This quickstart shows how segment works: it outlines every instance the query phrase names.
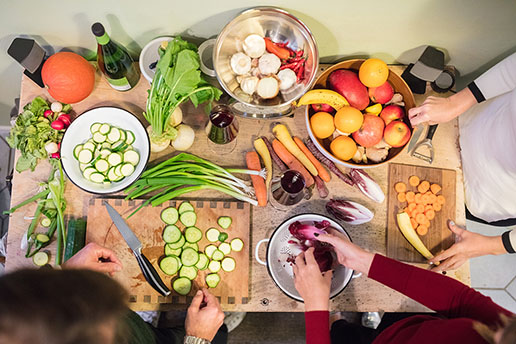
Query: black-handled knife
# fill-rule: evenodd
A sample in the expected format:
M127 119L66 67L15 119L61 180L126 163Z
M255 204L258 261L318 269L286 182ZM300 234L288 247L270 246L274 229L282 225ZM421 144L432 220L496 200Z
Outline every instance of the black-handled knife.
M106 202L103 202L115 226L119 231L134 254L146 280L154 289L164 296L168 296L171 292L164 283L155 269L148 259L141 253L141 243L119 213L110 205Z

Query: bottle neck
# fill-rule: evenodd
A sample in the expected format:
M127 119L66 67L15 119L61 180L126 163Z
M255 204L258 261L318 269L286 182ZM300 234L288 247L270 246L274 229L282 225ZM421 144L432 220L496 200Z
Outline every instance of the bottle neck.
M100 36L101 37L96 36L96 41L97 39L98 44L103 45L105 45L110 42L110 39L106 32L104 35Z

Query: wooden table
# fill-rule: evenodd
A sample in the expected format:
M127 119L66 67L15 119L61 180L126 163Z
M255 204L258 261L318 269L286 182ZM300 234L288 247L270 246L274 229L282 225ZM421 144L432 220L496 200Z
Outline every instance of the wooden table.
M324 213L325 200L319 199L316 191L310 201L304 201L287 212L281 212L269 206L263 208L253 207L250 240L251 263L249 300L247 304L237 305L225 305L224 309L230 311L303 311L303 304L288 298L275 286L265 267L256 262L253 251L257 241L270 236L277 225L293 215L308 212ZM361 277L353 280L343 292L331 302L331 309L343 311L375 311L408 312L429 311L424 306L366 277ZM183 107L186 122L196 130L196 141L190 152L225 166L245 166L244 153L252 148L252 138L264 135L272 138L271 125L277 121L238 118L240 126L236 149L230 155L218 156L208 149L203 129L207 119L202 106L196 109L189 105ZM334 176L328 186L330 193L329 197L344 198L358 201L374 211L376 217L370 222L363 225L346 227L355 243L372 251L385 254L386 248L386 202L378 204L368 199L355 188L349 186ZM440 125L434 137L435 159L431 166L457 170L456 194L456 221L460 226L465 224L463 181L458 143L458 121L454 120L448 123ZM142 77L137 86L128 92L115 92L98 72L95 89L87 99L73 106L74 113L79 114L90 108L109 105L119 106L141 117L145 105L149 83ZM33 215L35 208L35 204L23 208L11 216L7 245L6 269L10 271L24 267L33 267L31 260L24 258L24 253L20 248L20 241L31 221L25 218ZM11 204L16 204L34 194L38 189L38 182L47 179L50 168L47 162L41 162L35 172L14 173ZM93 195L83 192L68 181L65 196L67 202L66 215L86 216L88 207L88 201ZM49 99L48 93L23 76L21 89L20 104L24 105L32 100L35 96L42 95ZM292 133L301 137L308 137L302 108L292 117L279 120L287 125ZM367 170L369 174L387 191L387 165ZM459 269L448 274L467 284L470 283L469 265L465 264ZM406 152L402 152L393 162L428 166L424 161L409 156ZM130 306L135 310L145 310L158 309L157 305L138 300ZM208 197L224 198L224 195L203 192L190 195L191 198ZM416 95L416 103L420 104L427 96L435 94L429 88L425 95ZM164 152L151 155L151 160L173 154L170 148ZM391 66L391 70L399 74L403 71L403 66ZM160 305L160 309L173 308L175 305ZM265 252L264 246L260 255L264 258ZM55 249L54 243L49 249Z

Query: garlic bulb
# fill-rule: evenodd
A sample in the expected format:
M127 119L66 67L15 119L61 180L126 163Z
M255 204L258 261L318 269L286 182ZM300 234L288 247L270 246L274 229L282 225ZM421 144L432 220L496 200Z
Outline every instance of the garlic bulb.
M260 36L256 34L251 34L245 38L243 45L244 52L250 57L253 58L257 58L261 56L265 53L266 48L265 44L265 40Z
M251 67L251 58L245 54L240 52L235 54L231 57L230 64L232 69L234 73L238 75L242 75L247 73L250 71Z
M282 70L277 75L280 80L280 90L284 91L290 88L296 83L297 79L296 73L291 69L287 68Z
M250 95L251 95L256 91L259 80L257 77L253 76L247 76L242 79L240 83L241 90Z
M276 55L268 53L267 53L260 57L259 62L259 67L261 74L267 75L272 74L276 74L278 71L281 65L281 61Z

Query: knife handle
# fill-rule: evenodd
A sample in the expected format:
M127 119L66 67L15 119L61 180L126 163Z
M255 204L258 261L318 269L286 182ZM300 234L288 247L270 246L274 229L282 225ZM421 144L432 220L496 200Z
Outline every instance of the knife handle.
M168 296L171 292L164 283L153 266L147 258L141 253L135 253L135 256L142 271L145 278L150 285L163 296Z
M428 130L428 132L426 136L427 139L432 140L432 139L434 135L438 125L436 124L432 125L431 124Z

